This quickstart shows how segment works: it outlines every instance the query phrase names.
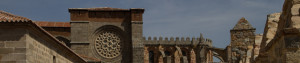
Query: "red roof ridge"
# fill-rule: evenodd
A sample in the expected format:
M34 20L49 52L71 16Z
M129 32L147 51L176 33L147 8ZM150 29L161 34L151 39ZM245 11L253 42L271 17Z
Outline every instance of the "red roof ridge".
M4 21L8 22L15 21L30 21L30 19L20 16L14 15L10 13L0 10L0 21Z

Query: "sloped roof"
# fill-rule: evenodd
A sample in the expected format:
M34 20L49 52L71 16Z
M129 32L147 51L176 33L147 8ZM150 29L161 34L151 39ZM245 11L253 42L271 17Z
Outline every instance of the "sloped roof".
M113 8L109 7L100 7L96 8L69 8L69 11L75 10L79 10L92 11L129 11L129 9Z
M16 22L23 21L21 22L26 21L32 21L30 19L23 17L14 15L7 12L3 11L0 10L0 21L3 22Z
M55 22L41 21L37 21L33 22L40 26L43 27L70 27L70 22Z
M38 31L40 31L51 39L55 41L54 42L58 43L60 45L65 48L68 52L70 52L75 55L75 58L77 58L81 60L82 61L86 62L86 61L73 51L68 47L62 43L57 39L41 27L36 24L31 20L27 18L19 16L14 15L0 10L0 23L15 23L13 24L18 23L24 23L30 25L32 25L32 27L38 29Z
M243 17L242 17L235 26L232 30L236 30L249 29L256 29L254 28L253 28L251 24Z

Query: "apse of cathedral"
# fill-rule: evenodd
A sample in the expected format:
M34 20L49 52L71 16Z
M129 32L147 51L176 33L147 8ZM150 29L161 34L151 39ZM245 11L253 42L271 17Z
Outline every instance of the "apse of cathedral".
M0 63L214 63L215 58L221 61L216 63L299 63L300 45L300 7L299 0L285 0L281 13L268 14L263 34L255 34L256 30L247 19L243 17L239 19L233 28L229 31L231 39L228 46L224 48L217 48L212 45L213 41L210 39L205 37L201 34L197 37L143 37L143 15L146 9L140 8L134 8L126 9L105 7L93 8L69 8L70 20L69 22L38 21L35 21L25 17L14 15L4 11L0 11Z

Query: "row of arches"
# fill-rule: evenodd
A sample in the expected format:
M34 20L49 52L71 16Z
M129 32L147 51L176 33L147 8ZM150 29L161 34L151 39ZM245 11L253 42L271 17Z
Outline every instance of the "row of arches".
M147 46L147 44L144 48L144 63L205 63L214 62L214 59L217 59L221 61L219 62L224 62L225 58L224 54L227 54L223 52L225 51L224 50L212 48L204 47L199 47L181 46L160 46L162 45L156 46Z
M144 53L145 57L144 55L145 58L144 59L145 63L196 63L196 54L194 48L186 46L179 46L181 47L177 46L146 46L144 47L145 49Z

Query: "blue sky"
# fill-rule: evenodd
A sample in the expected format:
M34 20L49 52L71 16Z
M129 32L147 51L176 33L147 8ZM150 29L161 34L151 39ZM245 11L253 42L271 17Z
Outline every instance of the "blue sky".
M70 21L69 13L68 12L68 8L85 8L102 7L125 8L125 9L132 8L145 8L144 19L144 25L143 29L145 37L151 36L174 37L199 37L202 32L204 35L204 37L209 38L213 40L213 45L216 47L225 48L230 42L230 31L241 17L245 17L256 29L256 33L262 33L266 20L267 15L272 13L281 12L282 7L284 0L117 0L57 0L1 0L0 5L0 9L13 14L26 17L33 20L42 21L58 21L65 22Z

